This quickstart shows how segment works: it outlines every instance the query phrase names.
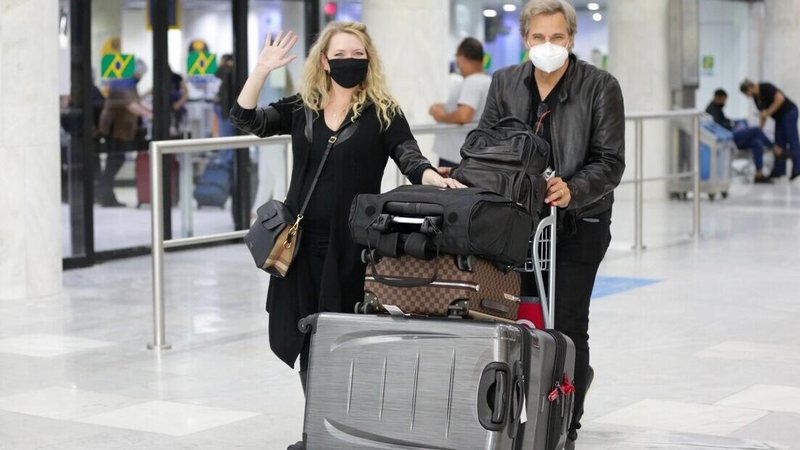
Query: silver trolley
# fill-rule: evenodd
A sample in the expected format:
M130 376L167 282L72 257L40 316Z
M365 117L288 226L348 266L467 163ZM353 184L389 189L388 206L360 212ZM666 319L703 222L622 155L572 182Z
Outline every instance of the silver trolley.
M520 272L534 273L537 289L541 304L545 327L549 329L555 328L555 275L556 251L557 207L551 206L549 215L540 220L530 242L529 254L525 264L516 270ZM547 272L547 285L545 286L544 272Z

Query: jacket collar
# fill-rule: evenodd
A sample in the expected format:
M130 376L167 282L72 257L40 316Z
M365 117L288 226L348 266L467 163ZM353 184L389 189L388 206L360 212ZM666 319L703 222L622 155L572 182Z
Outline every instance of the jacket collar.
M559 102L562 103L568 99L569 95L569 88L577 70L578 59L573 53L569 53L569 65L564 75L565 78L564 85L559 94ZM529 60L523 63L524 83L532 90L535 86L535 81L533 75L535 68L532 62Z

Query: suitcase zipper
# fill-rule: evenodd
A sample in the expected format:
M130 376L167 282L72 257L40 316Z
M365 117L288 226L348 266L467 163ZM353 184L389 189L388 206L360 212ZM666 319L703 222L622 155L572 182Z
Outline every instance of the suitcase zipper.
M564 413L564 392L561 383L564 378L565 362L566 356L565 352L566 348L566 341L560 332L553 330L544 330L553 337L556 344L555 354L556 360L554 365L553 376L554 383L552 391L548 394L547 399L551 404L554 403L561 406L561 412L557 417L555 409L555 405L550 405L548 419L547 443L546 450L554 449L560 437L560 427L558 421L558 417L563 417Z
M438 281L434 281L427 285L422 287L434 286L432 287L455 288L460 288L472 290L476 292L480 292L480 286L477 284L454 282ZM373 276L366 276L364 281L368 281L377 282ZM390 280L402 280L405 278L383 277Z
M532 339L531 332L526 325L517 324L522 336L522 347L521 356L523 372L522 377L520 381L523 389L523 401L519 408L528 406L526 400L528 393L530 374ZM520 418L517 418L516 433L513 437L513 450L523 450L526 423L519 423Z

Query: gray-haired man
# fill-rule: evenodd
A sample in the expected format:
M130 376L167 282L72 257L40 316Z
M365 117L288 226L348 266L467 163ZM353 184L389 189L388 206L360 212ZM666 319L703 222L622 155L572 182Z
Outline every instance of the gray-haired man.
M564 0L532 0L522 9L520 28L523 40L529 51L530 61L498 71L493 77L480 127L486 127L505 117L514 116L526 121L551 144L551 165L557 175L549 180L546 203L560 207L559 223L560 231L557 250L555 328L570 337L576 345L576 366L575 370L576 404L566 449L574 448L587 389L592 377L589 361L588 329L590 299L597 271L610 242L610 223L614 189L619 183L625 167L624 156L625 126L623 100L618 81L608 73L577 59L571 52L576 32L576 11ZM534 284L531 278L523 277L523 294L529 293Z

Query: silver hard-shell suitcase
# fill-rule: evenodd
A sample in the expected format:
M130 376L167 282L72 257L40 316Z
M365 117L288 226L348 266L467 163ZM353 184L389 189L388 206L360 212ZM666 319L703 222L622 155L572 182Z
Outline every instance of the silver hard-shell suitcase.
M323 313L304 319L300 325L312 334L309 363L304 438L307 448L312 450L359 449L510 449L518 426L524 395L521 360L527 332L522 326L468 320L412 318L388 316Z
M467 320L323 313L301 320L301 330L312 333L304 430L305 446L311 450L360 449L562 449L572 407L572 396L558 390L556 398L548 399L567 373L570 379L573 371L574 348L568 338L550 331L531 330L524 326Z

